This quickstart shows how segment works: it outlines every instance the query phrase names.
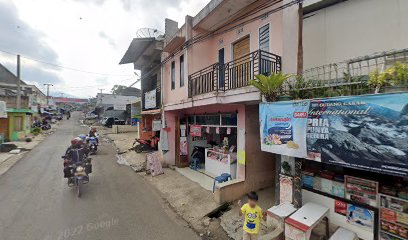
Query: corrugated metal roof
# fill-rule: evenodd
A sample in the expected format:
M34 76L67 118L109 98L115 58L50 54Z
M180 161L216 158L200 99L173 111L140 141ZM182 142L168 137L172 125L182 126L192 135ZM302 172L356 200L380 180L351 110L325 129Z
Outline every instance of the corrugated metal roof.
M142 55L146 48L156 40L155 38L134 38L125 54L122 58L119 64L123 64L132 63L136 62Z
M17 79L16 75L15 75L4 66L1 63L0 66L0 83L11 84L17 84ZM26 83L25 82L21 80L21 85L26 85Z

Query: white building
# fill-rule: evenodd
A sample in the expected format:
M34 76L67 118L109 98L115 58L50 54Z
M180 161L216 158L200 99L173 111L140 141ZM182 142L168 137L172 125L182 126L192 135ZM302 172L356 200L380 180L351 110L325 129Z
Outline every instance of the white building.
M115 111L116 110L126 110L126 105L138 101L140 101L140 97L132 96L126 96L111 94L102 93L98 93L97 98L97 105L102 105L105 109L109 107L113 107Z
M332 63L340 62L358 57L369 56L376 53L387 52L394 50L400 50L408 48L408 0L350 0L346 1L342 0L305 0L304 5L303 38L304 64L304 70Z

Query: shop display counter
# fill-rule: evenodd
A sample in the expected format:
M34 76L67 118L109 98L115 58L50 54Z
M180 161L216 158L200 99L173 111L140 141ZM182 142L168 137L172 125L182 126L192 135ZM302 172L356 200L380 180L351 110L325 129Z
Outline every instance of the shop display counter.
M205 171L209 172L215 176L219 176L223 173L226 173L231 174L232 179L236 179L237 159L237 154L233 152L234 153L225 153L215 149L211 148L206 148L205 151Z

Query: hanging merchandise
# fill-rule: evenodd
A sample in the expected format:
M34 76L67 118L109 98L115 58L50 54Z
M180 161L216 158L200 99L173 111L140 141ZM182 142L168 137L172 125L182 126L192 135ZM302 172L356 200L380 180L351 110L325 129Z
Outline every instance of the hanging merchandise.
M216 127L216 134L219 134L220 132L220 128L218 127Z
M209 134L210 132L210 127L208 125L206 128L206 133Z
M185 156L188 155L188 145L187 138L185 137L180 137L180 154L181 156Z
M227 135L230 135L231 133L231 128L229 126L227 129Z
M161 127L161 120L153 120L152 123L152 130L155 131L160 131Z
M194 137L201 137L201 126L199 125L191 125L190 128L190 135Z

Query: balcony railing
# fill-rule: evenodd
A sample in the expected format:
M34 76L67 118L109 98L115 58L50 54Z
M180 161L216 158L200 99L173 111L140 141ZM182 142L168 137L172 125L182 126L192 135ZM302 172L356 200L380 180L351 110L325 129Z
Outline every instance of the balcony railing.
M189 97L211 92L225 91L248 86L250 80L255 78L256 75L261 74L268 75L272 72L277 72L281 71L281 57L277 55L265 51L259 50L250 53L232 61L224 64L216 63L190 75L189 78Z
M374 93L377 87L368 85L369 75L373 71L378 70L382 72L397 62L408 64L408 49L402 49L393 51L378 53L347 60L340 62L324 65L304 70L300 76L291 76L282 87L280 95L285 96L291 96L292 99L299 99L318 98L368 94ZM408 91L408 79L397 84L392 86L388 85L383 86L381 92Z

